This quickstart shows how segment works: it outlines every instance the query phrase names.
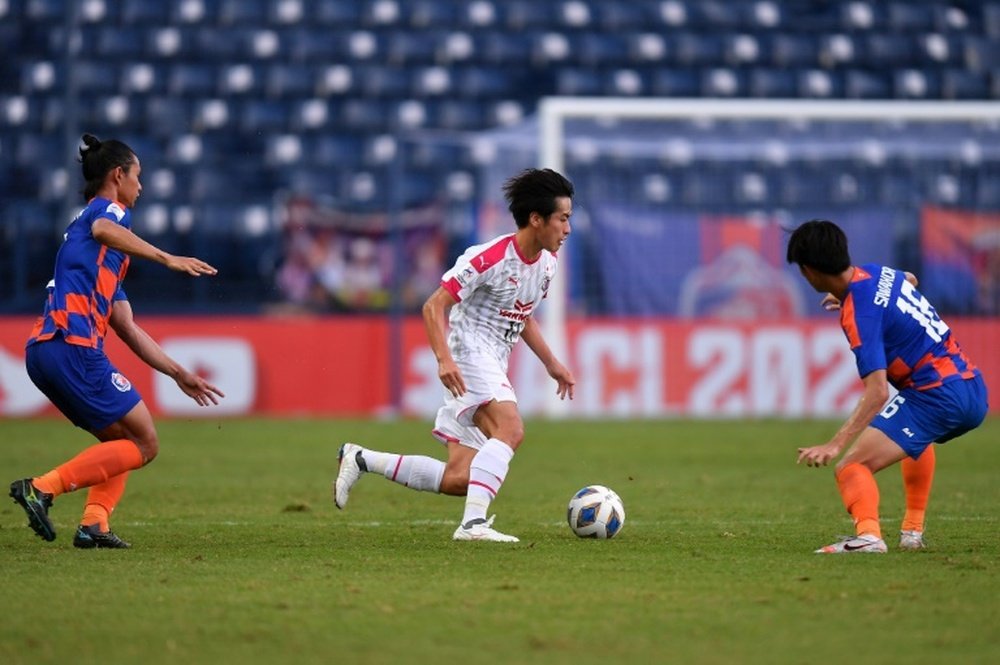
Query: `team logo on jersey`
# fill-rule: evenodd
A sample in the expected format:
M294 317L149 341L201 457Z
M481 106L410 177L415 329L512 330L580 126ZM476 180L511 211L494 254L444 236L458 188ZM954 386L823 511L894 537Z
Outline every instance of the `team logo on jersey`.
M124 209L120 207L117 203L111 202L105 211L113 214L119 222L122 220L125 215Z
M111 376L111 381L114 387L119 391L124 393L131 390L132 386L129 380L125 376L115 371Z
M470 280L473 276L475 271L473 267L467 267L464 269L455 276L455 278L463 287L467 285Z
M530 301L526 303L516 299L512 310L502 308L498 311L500 316L507 319L524 322L529 318L534 306L534 301Z

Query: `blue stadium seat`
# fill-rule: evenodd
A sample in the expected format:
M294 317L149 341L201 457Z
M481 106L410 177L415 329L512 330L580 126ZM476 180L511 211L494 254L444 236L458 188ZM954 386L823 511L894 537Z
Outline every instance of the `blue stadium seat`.
M363 140L355 133L340 133L336 134L324 133L317 137L312 143L311 157L313 165L320 167L329 167L354 168L360 166L363 146Z
M847 98L856 99L887 99L891 97L889 84L885 76L874 71L858 70L851 70L846 73L845 84L845 94Z
M783 33L773 34L771 41L771 62L776 65L791 68L795 67L814 66L818 64L817 43L812 35L805 34Z
M408 4L410 5L408 23L411 27L421 29L443 29L456 26L458 22L459 4L443 0L411 0Z
M464 97L483 99L517 95L522 92L517 86L510 70L503 68L476 66L470 66L454 69L454 94Z
M435 61L438 46L441 36L437 33L430 31L409 31L393 30L386 36L385 55L390 63L400 65L413 63L422 64L429 64Z
M123 0L121 11L121 17L124 25L136 26L143 25L162 26L168 24L169 14L169 4L165 2L149 2L145 0Z
M144 129L152 135L157 136L172 136L187 131L191 124L193 117L190 101L181 97L172 95L168 96L153 96L146 103Z
M346 127L358 130L379 131L387 127L389 112L385 103L376 99L351 98L345 101L342 108L342 121Z
M250 98L243 102L240 114L240 127L244 132L262 133L282 131L289 127L291 119L289 106L286 102Z
M792 98L796 96L797 90L797 80L795 72L787 69L775 69L755 68L749 73L748 92L751 97L774 98Z
M596 16L596 25L606 32L624 34L632 32L643 31L651 28L654 14L650 7L642 3L634 2L629 3L621 2L607 2L599 0L591 0L590 5L592 15Z
M191 63L189 64L177 64L172 67L169 75L167 87L169 92L173 95L196 97L206 97L216 93L216 72L211 65L203 63Z
M495 7L502 12L503 25L514 31L551 28L557 25L555 11L556 7L553 3L541 2L534 0L508 0L495 3Z
M357 73L356 80L358 87L363 95L368 97L393 98L406 96L410 95L411 75L409 70L391 66L373 65L364 65L356 68Z
M910 35L904 34L880 33L872 33L867 36L865 52L867 61L876 67L893 67L908 66L913 63L917 50L914 40Z
M692 97L697 96L700 90L700 81L697 73L687 68L667 69L658 68L654 72L651 83L651 92L657 96L676 97Z
M345 2L341 0L312 0L311 4L315 19L320 24L324 26L351 27L358 25L360 21L360 11L361 3L353 2Z
M434 126L439 126L446 129L463 130L475 130L483 128L485 124L485 112L481 102L474 100L446 99L435 104L431 119Z
M895 71L893 75L893 97L899 99L939 98L941 94L941 78L936 72L918 69L900 70Z
M982 72L995 68L1000 59L1000 40L993 40L983 37L966 36L963 47L964 55L964 68L969 71Z
M604 87L601 74L589 67L560 67L556 74L556 87L555 92L560 95L576 95L581 96L602 94Z
M895 1L888 5L886 22L889 29L898 33L910 34L917 33L932 29L934 24L934 15L932 3L925 3L903 2Z
M99 60L75 61L67 73L73 78L78 90L94 94L113 94L119 92L119 71L116 66Z
M479 48L478 55L484 63L509 67L517 65L528 60L532 51L532 36L522 33L511 33L500 31L488 31L477 40Z
M238 25L253 25L262 26L267 25L268 13L268 8L265 0L222 0L217 17L218 23L223 26Z
M628 43L623 37L614 34L592 33L588 32L572 39L571 54L571 62L592 66L608 67L627 62L629 55Z
M272 98L279 97L287 98L310 97L316 93L316 81L317 71L312 65L304 64L290 64L281 63L268 65L264 73L264 91L267 96Z
M127 60L140 57L145 53L145 41L144 34L140 29L128 30L122 30L116 26L112 27L105 25L99 28L94 38L96 42L96 54L103 57L112 58L121 58Z
M948 69L943 72L941 88L943 98L948 99L987 99L991 95L988 74L956 69Z
M724 42L720 36L686 32L676 35L674 42L673 59L678 63L690 66L694 65L703 66L715 65L724 63Z

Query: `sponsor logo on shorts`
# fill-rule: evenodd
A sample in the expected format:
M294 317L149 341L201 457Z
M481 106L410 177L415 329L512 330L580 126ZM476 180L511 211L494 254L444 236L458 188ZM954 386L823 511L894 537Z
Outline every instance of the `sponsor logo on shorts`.
M114 387L119 391L124 393L129 391L133 388L130 382L123 374L116 372L111 374L111 381Z

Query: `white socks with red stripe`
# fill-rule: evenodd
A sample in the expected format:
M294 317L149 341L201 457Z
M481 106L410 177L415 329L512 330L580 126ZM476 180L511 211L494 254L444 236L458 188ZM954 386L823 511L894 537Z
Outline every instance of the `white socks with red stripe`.
M368 471L380 473L390 480L413 489L423 491L439 492L441 482L445 468L445 463L431 457L414 455L400 455L362 449L362 458Z
M480 519L485 520L490 503L496 496L507 474L510 462L514 454L514 450L504 442L491 437L473 458L471 463L469 484L462 524L468 524L469 520Z

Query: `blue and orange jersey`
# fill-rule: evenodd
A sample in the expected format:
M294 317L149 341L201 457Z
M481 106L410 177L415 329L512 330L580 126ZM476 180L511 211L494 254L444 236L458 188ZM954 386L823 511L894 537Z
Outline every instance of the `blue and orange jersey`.
M905 273L886 266L867 264L856 267L848 292L841 305L841 325L854 353L859 374L863 377L874 371L885 369L890 383L898 389L911 388L927 390L949 381L972 378L981 374L960 348L950 329L923 295L905 279Z
M104 198L93 198L69 226L57 254L54 275L47 287L48 294L42 316L37 320L26 345L47 340L59 335L68 343L102 349L114 301L127 299L122 285L129 263L129 257L124 253L101 244L92 236L92 226L97 219L105 218L127 229L131 228L129 210L121 204Z

